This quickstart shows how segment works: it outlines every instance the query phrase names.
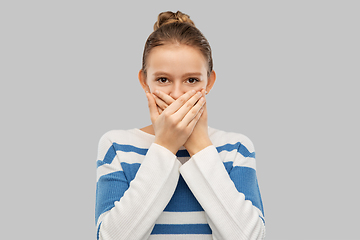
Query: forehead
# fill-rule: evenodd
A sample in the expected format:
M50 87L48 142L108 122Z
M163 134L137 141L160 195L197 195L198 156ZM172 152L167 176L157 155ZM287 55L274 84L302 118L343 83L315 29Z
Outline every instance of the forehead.
M193 47L181 44L167 44L165 45L159 46L152 49L148 57L147 62L147 68L149 75L152 72L161 71L168 72L174 74L180 74L186 72L200 72L206 75L207 67L205 58L199 50Z

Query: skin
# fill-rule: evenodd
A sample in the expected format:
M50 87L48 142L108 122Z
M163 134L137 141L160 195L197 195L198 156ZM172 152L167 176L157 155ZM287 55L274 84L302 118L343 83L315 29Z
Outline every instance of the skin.
M141 85L146 93L152 124L141 129L147 133L155 135L155 143L165 147L175 154L181 146L185 147L191 156L212 144L208 135L207 115L205 93L210 91L214 84L217 75L212 71L208 77L208 69L207 62L199 50L190 46L179 44L166 44L152 49L147 60L147 72L146 76L142 70L139 71L139 80Z

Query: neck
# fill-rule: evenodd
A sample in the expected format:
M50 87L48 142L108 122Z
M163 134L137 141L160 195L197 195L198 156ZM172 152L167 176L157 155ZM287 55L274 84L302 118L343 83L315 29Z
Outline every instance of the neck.
M152 125L150 125L145 127L144 127L139 130L141 130L149 134L154 135L155 135L155 133Z

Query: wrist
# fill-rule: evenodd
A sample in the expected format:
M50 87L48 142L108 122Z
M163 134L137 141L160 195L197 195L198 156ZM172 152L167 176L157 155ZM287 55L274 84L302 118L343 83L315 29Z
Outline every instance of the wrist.
M154 143L159 145L167 149L173 153L175 156L177 152L179 150L177 149L176 149L172 146L168 146L168 145L159 141L155 140Z
M212 143L210 139L208 138L206 139L200 140L195 143L186 143L184 146L187 150L191 158L194 155L207 147L212 145Z

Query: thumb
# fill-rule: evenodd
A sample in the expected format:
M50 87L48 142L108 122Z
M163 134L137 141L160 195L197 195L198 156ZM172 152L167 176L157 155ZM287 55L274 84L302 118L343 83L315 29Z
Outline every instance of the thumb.
M159 114L155 99L154 98L151 93L147 92L146 95L146 96L148 100L148 106L149 108L151 121L154 123L158 117L159 115Z

